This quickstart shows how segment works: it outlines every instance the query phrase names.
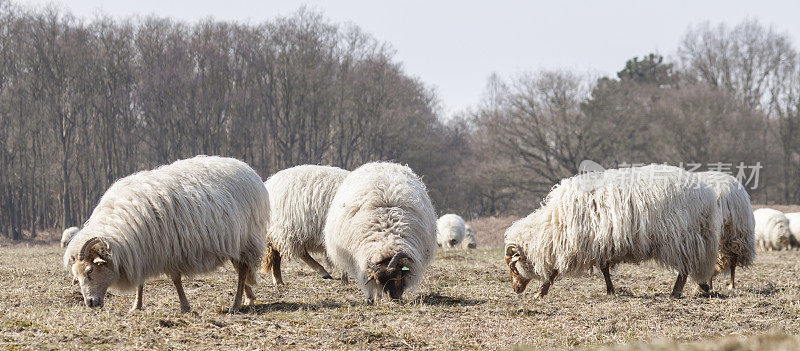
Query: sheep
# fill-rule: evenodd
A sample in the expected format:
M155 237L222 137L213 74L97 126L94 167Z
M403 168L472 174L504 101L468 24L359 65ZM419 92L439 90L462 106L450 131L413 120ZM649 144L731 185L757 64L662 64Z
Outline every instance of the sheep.
M730 175L714 171L695 173L699 178L714 191L717 197L717 205L723 220L723 224L719 240L719 252L715 275L721 272L730 271L730 278L729 288L735 288L735 270L736 266L745 268L751 265L755 257L754 217L749 195L740 182ZM709 281L709 286L713 283Z
M462 248L469 249L474 249L477 247L477 243L475 235L475 232L469 224L465 224L465 237L463 241L462 242Z
M236 313L241 307L243 289L246 296L246 303L253 304L255 296L250 285L256 284L258 268L266 246L266 232L269 222L269 196L258 174L245 163L235 159L211 156L198 156L150 170L136 173L118 180L106 191L78 235L69 244L63 258L64 266L79 283L85 305L91 308L102 307L104 295L109 288L122 291L138 288L132 310L142 310L143 282L164 273L172 279L179 298L181 311L186 312L191 309L181 283L182 277L211 272L229 259L238 273L237 290L229 312Z
M786 213L785 215L789 221L789 227L791 235L790 242L790 246L795 247L800 246L800 212L794 212L792 213Z
M356 278L368 303L373 303L376 297L388 295L391 300L401 299L404 291L415 286L421 281L425 270L436 254L436 218L433 206L423 182L409 167L389 162L374 162L365 164L350 173L344 180L333 199L324 228L326 251L332 262L350 276Z
M779 250L791 246L791 239L790 224L788 218L780 211L768 208L762 208L754 211L755 225L755 237L761 250Z
M77 227L72 226L68 228L63 231L61 241L61 248L66 248L68 244L72 239L79 231L80 229Z
M268 242L267 253L262 263L264 272L271 272L275 285L283 285L280 268L281 257L299 258L316 271L325 279L331 279L330 275L324 267L311 257L310 253L325 253L324 237L322 233L329 206L337 189L349 172L336 167L312 165L302 165L280 171L271 176L265 183L270 199L271 221L267 236Z
M455 214L446 214L437 219L437 246L447 249L451 249L456 247L461 243L464 238L465 232L465 222L463 218Z
M614 265L624 262L635 263L652 260L679 273L670 296L678 298L690 274L696 282L708 282L714 270L718 247L717 235L723 221L716 206L714 192L690 173L680 168L661 165L650 166L618 169L583 174L564 179L549 192L541 207L528 216L512 224L505 233L505 261L508 266L514 292L522 293L529 282L535 278L543 282L537 297L544 297L557 276L574 275L599 267L605 279L607 295L615 293L609 271ZM700 283L702 289L707 292L710 287Z

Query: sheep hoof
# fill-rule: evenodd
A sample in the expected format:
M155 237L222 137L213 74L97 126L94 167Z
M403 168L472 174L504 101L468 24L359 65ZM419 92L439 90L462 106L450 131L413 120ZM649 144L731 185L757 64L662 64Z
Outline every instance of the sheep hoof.
M181 313L186 313L191 311L191 310L190 306L181 306L180 309Z
M326 274L322 276L322 279L333 279L333 278L330 274Z

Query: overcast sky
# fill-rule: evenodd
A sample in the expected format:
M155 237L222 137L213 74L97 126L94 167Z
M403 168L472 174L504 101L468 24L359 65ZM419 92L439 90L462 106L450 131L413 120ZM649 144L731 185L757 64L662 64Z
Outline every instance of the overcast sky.
M621 69L627 59L656 51L668 57L673 54L687 27L705 21L715 24L723 22L733 25L750 16L792 36L796 47L800 47L800 1L743 1L737 0L715 1L551 1L417 1L293 0L271 1L144 0L132 1L87 0L27 0L22 3L37 4L54 3L80 17L92 18L99 13L120 17L152 14L190 21L211 17L218 19L257 23L283 15L290 15L303 5L321 12L332 21L354 23L381 41L390 43L407 72L435 88L447 113L457 112L478 102L488 77L494 71L505 77L526 70L564 68L607 76Z

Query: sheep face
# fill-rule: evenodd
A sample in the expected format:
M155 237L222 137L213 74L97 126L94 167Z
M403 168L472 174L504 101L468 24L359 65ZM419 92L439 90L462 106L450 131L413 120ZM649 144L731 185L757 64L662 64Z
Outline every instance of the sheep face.
M377 263L368 263L372 271L369 279L375 282L382 290L386 294L393 300L401 299L406 287L406 282L405 278L410 272L410 264L411 258L403 252L399 252L392 257L383 260Z
M114 269L113 264L110 260L107 248L104 243L93 240L89 240L82 250L79 257L75 257L71 269L74 279L73 281L79 283L86 306L92 308L103 306L105 293L112 284L118 280L119 276L118 272Z
M533 270L530 264L524 256L521 250L514 244L510 244L506 246L506 253L505 260L509 268L509 272L513 288L516 293L520 294L525 291L527 284L533 279Z

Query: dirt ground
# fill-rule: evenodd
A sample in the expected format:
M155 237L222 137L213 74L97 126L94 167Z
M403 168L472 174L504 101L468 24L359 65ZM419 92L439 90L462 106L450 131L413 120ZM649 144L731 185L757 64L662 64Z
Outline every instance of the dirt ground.
M291 348L304 349L389 348L412 349L506 349L522 345L537 348L605 348L635 350L647 345L672 349L676 342L690 342L713 347L728 344L703 341L723 337L730 342L757 346L762 339L800 347L797 339L780 336L800 334L800 251L759 253L754 267L737 273L739 288L735 291L722 290L716 297L700 297L691 286L683 299L671 299L668 294L675 277L667 271L650 264L623 265L612 275L619 292L617 296L606 296L601 275L558 280L545 299L534 299L535 284L519 297L511 291L500 248L440 252L422 284L415 293L407 293L404 303L382 301L375 305L366 305L356 284L342 286L338 280L322 280L308 268L293 262L284 265L285 287L275 288L267 278L256 289L257 305L236 315L225 314L234 293L234 274L231 266L184 282L193 311L180 314L177 296L170 281L156 280L145 285L144 311L128 313L133 297L131 293L110 295L101 311L84 307L79 290L61 266L61 249L53 245L19 245L0 247L0 346L4 349L108 349L218 349ZM716 287L725 286L718 277Z

